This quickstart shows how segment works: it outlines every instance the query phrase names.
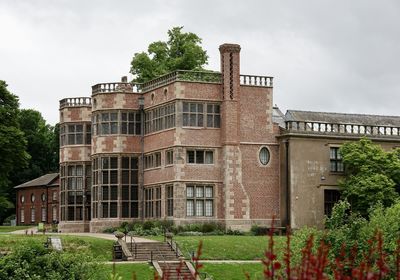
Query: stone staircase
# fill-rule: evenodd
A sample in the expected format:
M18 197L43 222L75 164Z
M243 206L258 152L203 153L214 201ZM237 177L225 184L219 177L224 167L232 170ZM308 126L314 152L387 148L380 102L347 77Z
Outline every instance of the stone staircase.
M178 261L180 254L173 250L167 242L137 242L135 243L126 243L127 247L129 250L132 256L130 260L137 261Z
M153 262L153 264L156 269L163 280L195 280L193 267L189 262L183 261L159 261L157 262Z

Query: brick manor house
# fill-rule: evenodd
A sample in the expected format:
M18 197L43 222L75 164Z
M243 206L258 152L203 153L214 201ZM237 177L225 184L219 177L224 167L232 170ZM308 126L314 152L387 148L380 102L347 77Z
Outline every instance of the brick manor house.
M365 135L388 150L400 145L400 117L311 112L290 110L284 115L273 104L273 77L240 74L240 45L224 44L219 47L221 58L221 72L176 71L142 84L130 84L124 76L120 82L95 84L90 97L66 98L60 101L60 175L49 174L17 187L17 224L31 224L59 220L59 230L63 232L91 231L98 232L106 227L119 225L123 221L155 219L171 219L177 224L216 221L224 223L228 228L249 229L252 224L269 225L274 217L278 225L296 228L306 225L322 226L324 214L329 214L333 205L339 198L337 181L343 174L343 167L338 149L343 142L358 140Z

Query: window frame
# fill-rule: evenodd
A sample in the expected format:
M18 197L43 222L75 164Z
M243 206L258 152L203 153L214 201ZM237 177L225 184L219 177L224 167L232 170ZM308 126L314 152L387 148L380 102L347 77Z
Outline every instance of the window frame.
M258 160L259 164L263 167L268 167L271 161L271 152L269 148L269 147L265 146L261 146L258 151ZM267 159L266 157L266 161L264 164L262 157L262 152L265 151L266 151Z
M193 165L199 165L197 164L206 165L214 165L215 161L214 152L214 150L208 149L187 149L186 152L186 164ZM211 155L212 162L207 162L207 154L210 155ZM192 156L191 158L190 154L193 153L193 161L191 161ZM202 155L202 156L199 155L203 154Z
M187 184L185 192L185 199L186 201L185 206L185 210L186 217L195 218L206 218L215 217L215 185L203 184ZM211 189L211 196L207 196L207 189ZM210 209L211 214L207 214L207 209ZM211 204L211 209L206 206ZM191 191L189 196L189 190ZM200 192L197 190L203 190ZM197 212L201 211L201 213Z
M341 196L340 191L339 189L328 188L324 188L326 189L323 189L323 199L324 215L329 217L331 216L333 207L335 203L339 201ZM331 198L333 195L334 199L327 200L327 194L330 193Z
M198 101L182 101L182 128L221 128L221 104L217 103L210 103ZM209 120L211 120L211 125L209 125ZM208 109L211 108L211 110Z
M174 164L174 153L173 149L170 149L165 151L165 166L169 166Z
M329 169L330 173L339 174L343 174L345 170L342 158L340 154L340 147L336 146L330 146L329 149Z

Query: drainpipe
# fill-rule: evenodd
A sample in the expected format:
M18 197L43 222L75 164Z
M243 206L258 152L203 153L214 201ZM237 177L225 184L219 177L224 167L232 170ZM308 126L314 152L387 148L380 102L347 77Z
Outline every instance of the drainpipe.
M140 147L141 153L139 163L139 167L140 177L139 186L141 193L141 217L142 223L144 220L144 127L144 121L145 116L144 111L144 97L140 96L138 100L139 102L139 107L141 118L141 128Z
M49 215L48 212L49 205L47 204L49 204L48 191L49 186L46 186L46 223L47 225Z
M290 217L291 219L290 210L290 176L289 172L290 170L289 166L290 162L289 155L289 140L288 138L285 142L286 160L286 203L286 212L287 217L286 218L286 222L287 226L290 226Z

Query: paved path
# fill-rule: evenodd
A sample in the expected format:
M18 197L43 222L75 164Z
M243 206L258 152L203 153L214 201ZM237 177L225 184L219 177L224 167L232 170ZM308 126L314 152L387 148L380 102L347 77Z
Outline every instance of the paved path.
M260 260L201 260L203 259L199 260L199 263L205 263L224 264L242 264L251 263L260 264L263 262ZM121 264L129 264L146 263L150 263L147 261L119 261L115 262L111 261L106 261L102 263L109 264L113 264L115 263L116 265Z
M58 235L77 236L92 237L116 241L117 239L113 234L99 233L59 233L47 232L46 235L50 235L54 236ZM135 237L133 238L135 242L157 242L157 241L140 237ZM30 235L33 230L33 234L42 235L43 233L37 231L37 227L33 227L27 230ZM10 234L26 234L26 230L18 230L16 231L10 232ZM127 237L127 242L129 242L131 237Z

